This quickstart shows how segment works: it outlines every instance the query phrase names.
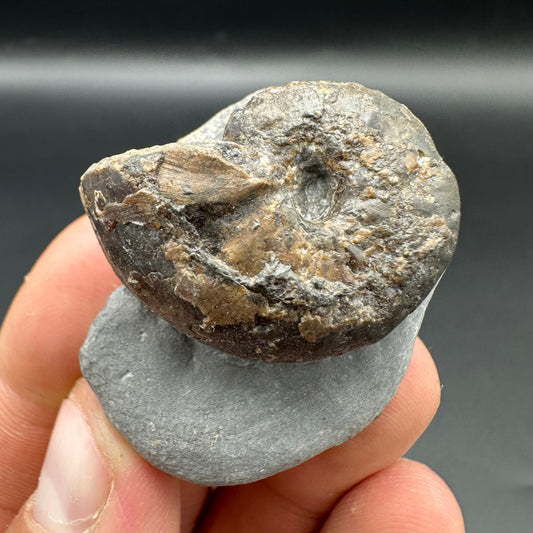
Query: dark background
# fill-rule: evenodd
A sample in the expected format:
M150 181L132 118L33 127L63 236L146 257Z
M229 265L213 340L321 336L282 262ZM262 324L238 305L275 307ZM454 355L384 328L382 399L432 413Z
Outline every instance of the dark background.
M533 520L533 418L530 385L533 375L533 285L532 276L533 254L533 8L526 2L443 3L401 2L361 3L334 1L328 3L199 1L181 5L175 1L120 4L100 1L72 3L22 1L3 6L0 27L0 234L2 254L0 285L0 316L4 315L19 284L49 240L82 210L77 194L78 178L93 161L124 150L169 142L193 129L222 107L259 88L298 79L356 81L381 90L408 105L426 124L444 158L456 173L462 194L463 220L457 255L433 298L421 335L434 354L443 384L443 402L435 421L408 455L432 466L450 484L463 508L468 530L473 533L531 533Z

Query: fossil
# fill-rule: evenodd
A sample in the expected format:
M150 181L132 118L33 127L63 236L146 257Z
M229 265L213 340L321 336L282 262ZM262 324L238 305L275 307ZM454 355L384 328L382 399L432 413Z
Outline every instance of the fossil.
M112 266L127 288L155 313L187 335L230 354L265 361L306 361L336 355L373 343L383 338L424 300L445 270L456 246L459 224L459 193L454 175L443 161L424 125L403 105L378 92L355 83L297 82L260 90L218 113L202 127L176 142L108 157L90 167L82 177L80 189L83 204Z

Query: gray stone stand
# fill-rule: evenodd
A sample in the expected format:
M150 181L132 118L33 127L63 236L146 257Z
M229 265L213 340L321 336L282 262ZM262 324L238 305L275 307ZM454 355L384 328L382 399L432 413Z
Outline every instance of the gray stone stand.
M306 363L266 363L243 360L203 345L187 337L153 314L123 287L113 293L106 306L93 323L80 354L82 372L95 392L111 422L143 457L163 471L198 484L216 486L253 482L294 466L331 447L342 443L358 433L377 417L392 398L408 367L414 342L431 295L410 315L387 336L375 344L343 355Z

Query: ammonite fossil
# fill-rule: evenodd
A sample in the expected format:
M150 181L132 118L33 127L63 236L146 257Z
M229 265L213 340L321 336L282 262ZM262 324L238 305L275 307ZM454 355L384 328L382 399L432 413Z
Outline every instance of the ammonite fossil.
M386 335L421 303L446 269L456 245L459 223L459 195L454 175L442 160L423 124L404 106L382 94L355 83L297 82L261 90L220 112L199 129L179 141L110 157L91 166L81 179L81 198L112 266L125 285L154 312L192 338L244 358L268 361L306 361L335 355L376 342Z

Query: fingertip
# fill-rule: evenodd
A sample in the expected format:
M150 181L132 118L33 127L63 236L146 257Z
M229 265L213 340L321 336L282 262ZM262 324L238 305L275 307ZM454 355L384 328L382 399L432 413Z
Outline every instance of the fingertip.
M437 366L429 350L421 339L417 337L414 345L412 358L413 370L427 376L424 381L431 390L435 400L437 409L440 402L441 396L441 384Z
M403 456L430 424L439 408L441 397L441 386L437 368L429 351L421 340L417 338L414 347L410 365L394 397L382 413L367 429L369 435L383 433L390 435L402 435L404 443L399 456Z
M441 385L438 370L430 351L418 336L413 349L411 364L405 377L409 380L406 384L408 385L409 381L418 383L417 393L421 399L423 398L428 401L431 408L429 413L430 421L440 405L441 395Z
M395 395L380 415L360 433L342 446L325 451L322 455L334 457L338 456L346 462L345 454L338 454L343 447L351 453L350 449L358 449L360 454L364 451L366 469L363 478L392 463L405 454L425 430L433 419L439 407L441 387L437 369L430 353L421 340L417 338L414 347L410 365Z
M36 492L30 497L17 516L9 530L13 533L23 531L44 531L67 533L81 533L89 529L96 532L136 531L141 532L164 531L180 531L180 481L158 470L141 458L108 421L98 401L84 379L79 379L68 399L63 402L52 433Z
M107 418L98 400L85 379L81 378L76 384L70 396L82 409L92 430L96 442L109 467L112 477L112 488L106 505L95 531L137 531L142 532L161 531L179 531L181 517L180 494L180 480L158 470L140 456L136 452L128 442L112 425Z
M111 478L110 471L81 409L71 399L65 399L62 404L53 429L37 487L33 500L33 519L50 531L63 531L68 532L76 530L84 531L90 528L97 520L105 504L111 489Z
M428 467L420 463L405 459L400 459L392 465L369 477L350 490L335 507L323 528L321 533L347 533L353 531L364 533L391 533L399 531L408 531L412 533L465 533L463 516L460 507L454 495L444 480Z
M383 479L377 481L391 487L391 492L399 501L409 492L405 498L407 502L413 504L411 508L406 510L407 516L412 518L415 513L421 525L420 531L427 531L449 533L463 533L465 528L462 510L454 494L444 479L427 465L411 459L402 458L390 467L389 471L383 473Z
M90 222L87 216L83 215L72 222L55 237L39 258L26 278L25 286L30 285L30 289L36 290L35 285L41 285L45 292L49 286L57 291L68 291L70 296L75 302L94 301L106 298L113 289L120 285L119 281L106 258Z

